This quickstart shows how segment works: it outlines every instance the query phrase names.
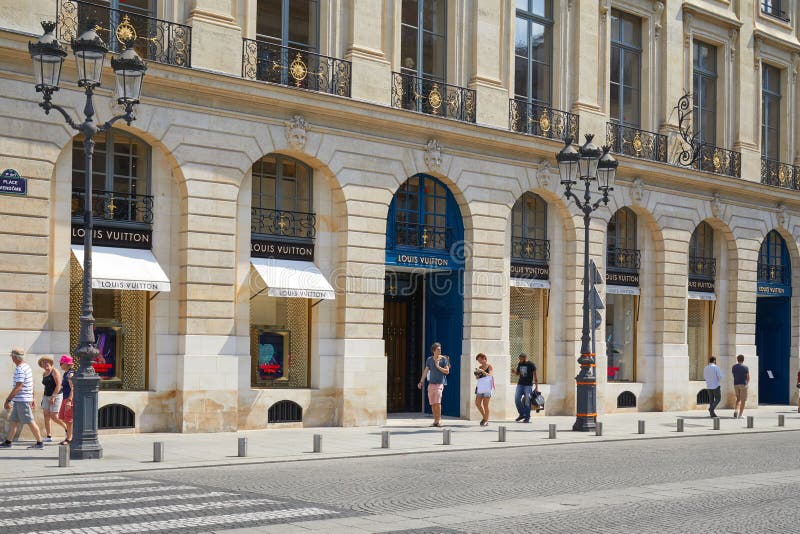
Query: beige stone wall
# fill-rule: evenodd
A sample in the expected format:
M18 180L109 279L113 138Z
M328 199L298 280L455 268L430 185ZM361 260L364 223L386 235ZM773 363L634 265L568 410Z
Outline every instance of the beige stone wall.
M469 257L465 272L464 335L460 349L462 416L474 419L472 367L476 352L486 352L497 370L493 412L500 418L514 415L508 342L510 209L524 191L533 191L547 200L551 255L545 391L549 413L573 413L581 321L583 221L575 206L564 199L554 160L560 142L508 132L508 99L513 93L513 2L449 2L448 81L478 91L478 124L465 124L390 108L390 72L399 69L399 2L333 1L321 11L320 52L353 61L351 100L241 79L241 39L255 37L255 0L177 1L160 4L160 17L192 25L192 68L188 70L150 62L136 121L128 130L152 146L152 193L155 197L154 253L172 282L172 292L156 295L150 305L149 392L103 392L101 402L122 402L137 410L139 430L229 430L264 426L269 405L286 397L302 405L309 425L380 424L386 417L386 362L382 337L386 218L391 197L408 177L423 171L444 180L461 206ZM605 374L605 331L598 331L598 410L603 414L616 409L616 396L627 389L637 394L639 410L674 410L693 407L700 382L689 383L686 317L688 243L693 229L704 219L715 228L718 269L712 349L725 370L738 352L745 355L754 379L750 401L757 401L758 361L755 346L756 266L760 243L771 229L778 229L788 242L793 263L800 265L800 194L760 185L760 78L763 63L782 68L781 161L797 162L797 21L786 24L760 13L760 2L651 2L579 0L554 3L553 107L581 114L581 132L594 132L602 143L609 110L609 10L624 9L643 18L642 128L671 135L669 157L675 157L677 114L672 107L691 84L692 39L701 39L718 46L718 145L742 151L742 178L736 179L620 156L619 180L610 205L593 216L590 235L591 256L605 269L606 225L614 210L626 205L637 213L643 258L637 377L635 384L608 384ZM28 179L28 197L0 196L5 225L0 247L0 347L22 345L34 356L68 352L71 132L55 112L46 117L33 90L27 44L39 31L38 20L55 17L55 0L30 0L23 11L11 0L0 0L0 52L5 66L0 81L0 144L5 168L14 168ZM316 305L312 313L310 388L291 392L250 388L249 323L249 236L250 170L254 161L274 151L297 157L314 168L317 264L337 290L336 299ZM74 62L68 58L55 100L75 116L83 107L83 95L76 90ZM107 67L95 104L101 121L112 116L112 71ZM800 297L793 297L791 376L800 368ZM299 113L309 123L303 147L288 144L285 122ZM441 143L441 162L426 161L425 144L433 137ZM10 362L0 363L0 377L11 373ZM733 390L726 372L725 392ZM799 269L792 284L800 288Z

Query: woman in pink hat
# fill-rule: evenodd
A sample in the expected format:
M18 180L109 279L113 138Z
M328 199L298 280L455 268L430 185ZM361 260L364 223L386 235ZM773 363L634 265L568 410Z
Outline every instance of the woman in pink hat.
M68 355L62 355L59 361L60 366L64 373L61 382L61 391L63 396L63 400L57 417L66 424L66 439L59 444L70 444L72 439L73 421L73 403L74 393L72 379L74 372L72 368L73 364L73 358Z

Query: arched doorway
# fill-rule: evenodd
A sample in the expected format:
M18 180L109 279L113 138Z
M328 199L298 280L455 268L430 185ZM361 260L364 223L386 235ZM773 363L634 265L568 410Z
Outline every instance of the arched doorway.
M687 325L687 339L689 362L689 381L704 381L703 371L712 353L712 333L714 316L716 269L714 230L707 222L703 221L696 227L691 236L689 247Z
M386 275L384 309L384 336L387 359L387 412L410 412L429 411L426 397L416 387L432 342L440 342L446 355L450 357L451 369L442 404L443 415L460 417L460 365L463 331L463 223L460 211L453 194L441 181L429 175L419 174L410 178L398 189L389 207L386 246Z
M756 344L759 361L759 403L774 404L788 404L790 386L789 365L791 341L791 265L788 251L785 241L776 230L772 230L766 237L762 243L759 253L757 271Z

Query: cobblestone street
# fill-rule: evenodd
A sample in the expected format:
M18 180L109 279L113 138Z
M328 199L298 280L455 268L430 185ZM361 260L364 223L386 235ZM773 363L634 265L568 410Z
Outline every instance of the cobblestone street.
M1 490L0 530L9 534L28 532L256 532L585 532L795 532L800 516L795 504L800 485L800 462L797 455L797 432L706 436L700 437L434 453L428 454L137 472L9 481ZM57 500L46 488L60 487Z

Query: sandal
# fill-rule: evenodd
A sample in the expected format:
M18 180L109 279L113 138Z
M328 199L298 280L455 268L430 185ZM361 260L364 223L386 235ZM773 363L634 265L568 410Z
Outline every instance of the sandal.
M71 440L67 440L65 439L58 444L61 445L69 445L71 444Z

